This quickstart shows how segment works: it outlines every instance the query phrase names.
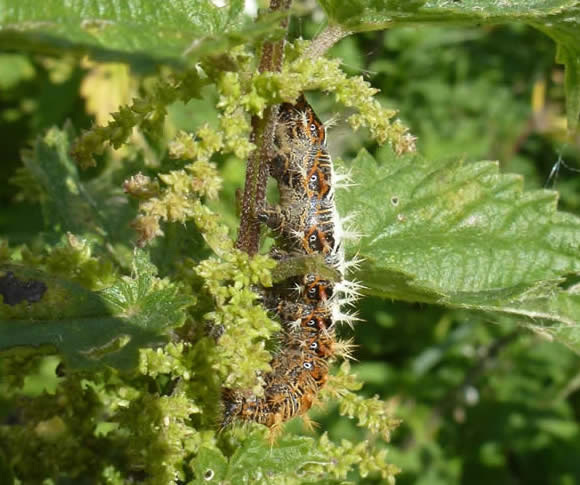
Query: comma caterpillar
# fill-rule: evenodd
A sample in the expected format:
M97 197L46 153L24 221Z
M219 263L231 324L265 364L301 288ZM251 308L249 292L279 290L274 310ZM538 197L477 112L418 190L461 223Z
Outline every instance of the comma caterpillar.
M327 381L329 365L336 357L350 358L351 343L338 341L335 332L337 323L341 321L351 325L357 316L341 310L346 305L350 305L358 298L361 285L355 281L344 280L346 269L357 262L345 263L343 241L345 234L334 200L334 192L338 179L335 175L331 158L326 145L326 128L302 94L295 104L285 103L280 106L273 142L274 151L269 162L269 173L277 181L281 199L277 206L266 204L256 216L274 232L277 241L272 254L283 254L287 257L321 254L326 264L336 269L340 275L340 281L334 282L315 274L305 274L262 290L264 306L281 320L280 348L271 361L271 371L263 376L263 395L259 396L247 390L224 389L222 395L224 407L223 428L236 420L257 422L270 428L273 432L292 417L303 416L317 401L317 394Z

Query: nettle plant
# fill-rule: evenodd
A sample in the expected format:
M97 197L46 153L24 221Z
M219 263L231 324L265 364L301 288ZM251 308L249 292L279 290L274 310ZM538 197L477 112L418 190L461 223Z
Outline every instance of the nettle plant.
M296 258L277 263L271 259L255 212L265 196L275 108L281 102L293 103L303 92L318 91L334 98L337 111L355 131L364 127L376 142L392 147L384 159L376 160L364 149L353 160L334 160L339 169L350 174L352 186L335 194L340 214L354 214L361 239L346 248L363 259L356 277L373 296L484 312L492 320L511 321L580 351L580 289L571 276L580 273L580 219L557 211L557 193L546 190L523 192L521 176L499 174L497 162L465 163L461 160L426 160L416 153L415 138L396 117L396 111L382 106L374 97L377 91L361 77L349 77L341 70L341 60L324 57L327 49L342 38L359 32L431 23L474 25L520 21L547 33L558 45L558 61L565 65L569 133L575 133L580 107L580 3L566 0L457 0L319 1L328 24L313 41L287 39L288 16L309 15L304 6L276 0L254 20L244 13L243 1L142 0L74 1L0 0L0 48L68 59L61 63L89 62L91 75L124 79L131 100L80 136L70 124L43 132L23 154L23 167L13 178L24 197L41 205L47 231L26 245L14 245L8 233L0 246L0 372L0 471L16 483L165 483L335 483L375 474L392 483L399 469L386 461L388 439L398 422L388 403L356 394L362 386L345 363L337 367L320 396L321 403L337 403L340 413L367 431L363 442L334 441L321 429L318 437L304 436L294 427L271 440L266 427L248 422L219 430L221 387L260 390L260 374L268 371L280 325L264 310L255 289L310 270L329 271L318 258ZM177 132L167 116L173 106L202 99L213 106L215 116L190 132ZM221 188L232 167L247 165L236 241L235 197ZM31 381L44 382L31 391Z

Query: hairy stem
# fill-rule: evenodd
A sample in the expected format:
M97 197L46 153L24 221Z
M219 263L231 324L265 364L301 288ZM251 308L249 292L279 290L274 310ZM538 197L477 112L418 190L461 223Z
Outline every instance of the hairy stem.
M271 154L275 123L278 107L270 106L264 112L263 117L253 116L251 121L252 131L249 140L257 146L250 156L247 163L244 191L242 198L241 219L236 246L249 254L256 254L259 248L260 224L256 217L257 210L263 203L265 199L268 173L268 161ZM259 72L274 71L281 71L285 38L275 42L267 42L263 44L259 68ZM285 11L289 9L292 0L271 0L270 11ZM281 23L282 27L286 29L289 21L286 17Z
M351 34L352 32L344 29L339 25L328 25L312 42L304 52L302 57L309 58L316 58L320 57L337 42L343 38Z

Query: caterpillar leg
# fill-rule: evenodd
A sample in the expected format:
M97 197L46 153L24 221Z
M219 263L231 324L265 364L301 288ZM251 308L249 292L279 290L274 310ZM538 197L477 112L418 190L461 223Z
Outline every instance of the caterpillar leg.
M266 203L265 203L257 210L256 217L259 221L265 224L271 229L275 231L279 231L284 223L286 218L283 210L280 206L276 206Z
M279 205L274 205L266 203L258 209L256 215L257 219L275 232L277 236L287 237L295 231L294 227L302 227L305 223L306 215L306 210L302 208L298 210L294 207L287 207Z

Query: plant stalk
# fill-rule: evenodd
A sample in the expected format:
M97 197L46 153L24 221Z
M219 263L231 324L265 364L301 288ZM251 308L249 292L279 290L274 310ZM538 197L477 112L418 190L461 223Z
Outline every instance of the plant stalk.
M300 57L314 59L320 57L337 42L343 38L351 34L352 32L344 29L344 28L337 24L331 24L326 27L311 43Z
M252 256L258 252L260 237L260 224L256 216L258 208L262 206L265 200L268 174L268 162L272 152L272 145L278 106L270 106L264 112L262 118L254 115L251 120L252 131L249 140L257 146L250 156L247 163L244 191L242 197L241 218L236 247ZM274 71L279 72L282 66L285 37L275 42L267 42L263 43L259 67L259 72ZM291 5L291 0L271 0L270 11L287 11ZM289 19L285 17L280 24L282 28L287 29Z

